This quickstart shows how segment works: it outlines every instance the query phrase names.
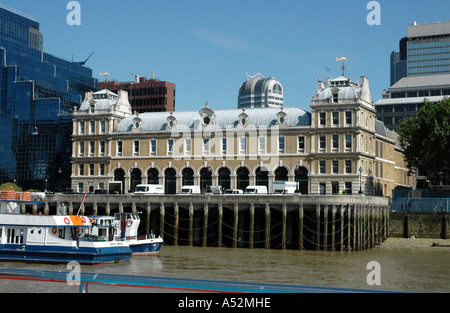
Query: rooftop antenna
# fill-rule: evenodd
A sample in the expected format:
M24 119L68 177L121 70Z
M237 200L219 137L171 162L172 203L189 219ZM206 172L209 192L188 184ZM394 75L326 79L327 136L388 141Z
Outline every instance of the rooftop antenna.
M326 75L325 83L329 78L329 76L330 68L329 68L325 66L324 68L325 68L327 74Z
M147 72L151 74L151 78L150 76L151 80L154 80L156 76L155 74L157 74L155 72L151 71L149 72Z
M340 58L336 57L336 62L342 62L342 65L337 67L341 69L342 69L342 76L345 76L345 69L349 68L346 65L345 67L345 62L347 61L346 57L342 57Z

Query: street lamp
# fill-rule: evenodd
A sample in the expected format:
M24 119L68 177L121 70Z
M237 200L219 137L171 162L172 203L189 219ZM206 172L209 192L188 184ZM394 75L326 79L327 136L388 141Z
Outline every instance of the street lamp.
M363 168L361 167L359 168L360 176L360 187L359 194L363 194L362 187L362 180L361 182L362 178L362 174Z

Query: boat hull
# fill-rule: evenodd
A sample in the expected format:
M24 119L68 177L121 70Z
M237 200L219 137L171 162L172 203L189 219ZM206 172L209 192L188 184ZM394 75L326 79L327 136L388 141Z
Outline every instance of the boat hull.
M82 247L76 248L59 246L61 247L42 247L44 246L26 247L24 250L21 245L3 245L0 251L0 261L5 261L39 263L60 263L65 264L74 261L81 264L94 265L109 263L117 263L131 260L132 253L129 246L123 246L109 247L105 246L101 247Z
M142 239L140 240L130 240L128 243L132 252L133 257L134 256L154 256L158 254L162 245L163 245L163 240L161 239Z

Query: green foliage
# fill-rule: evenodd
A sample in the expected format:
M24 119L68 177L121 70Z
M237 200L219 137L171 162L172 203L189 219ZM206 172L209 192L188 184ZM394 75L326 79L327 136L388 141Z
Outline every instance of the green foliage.
M422 165L432 179L442 178L447 179L450 177L450 165L449 161L450 147L450 99L446 98L438 103L431 103L425 99L424 105L419 111L417 115L410 118L401 120L399 129L398 130L400 142L403 149L407 166L411 173L418 165Z
M1 185L0 186L0 190L9 191L17 191L21 192L23 188L19 187L13 183L5 183Z

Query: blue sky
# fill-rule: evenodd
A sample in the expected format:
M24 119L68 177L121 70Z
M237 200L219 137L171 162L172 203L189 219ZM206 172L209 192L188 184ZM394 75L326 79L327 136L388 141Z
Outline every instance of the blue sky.
M131 72L148 77L154 71L159 79L177 84L177 110L199 110L208 99L212 109L233 109L237 107L237 97L240 86L246 79L246 73L253 75L260 72L266 77L274 77L281 82L284 88L286 107L298 107L309 111L311 96L315 93L318 78L324 80L327 76L326 67L330 69L328 76L337 77L341 74L335 57L344 57L348 58L346 75L358 82L362 74L369 78L373 101L379 100L383 90L389 87L389 55L394 50L398 51L398 42L406 33L406 28L414 21L421 23L449 20L450 1L446 0L417 1L385 0L378 1L381 8L381 25L368 26L366 18L371 11L366 8L369 1L362 0L320 1L279 0L165 0L161 1L145 0L79 0L81 7L81 26L69 26L65 20L70 11L65 8L70 0L0 0L3 3L38 18L44 38L44 51L66 59L85 60L94 51L87 64L93 71L94 76L100 79L99 72L109 72L112 78L122 81L132 80Z

